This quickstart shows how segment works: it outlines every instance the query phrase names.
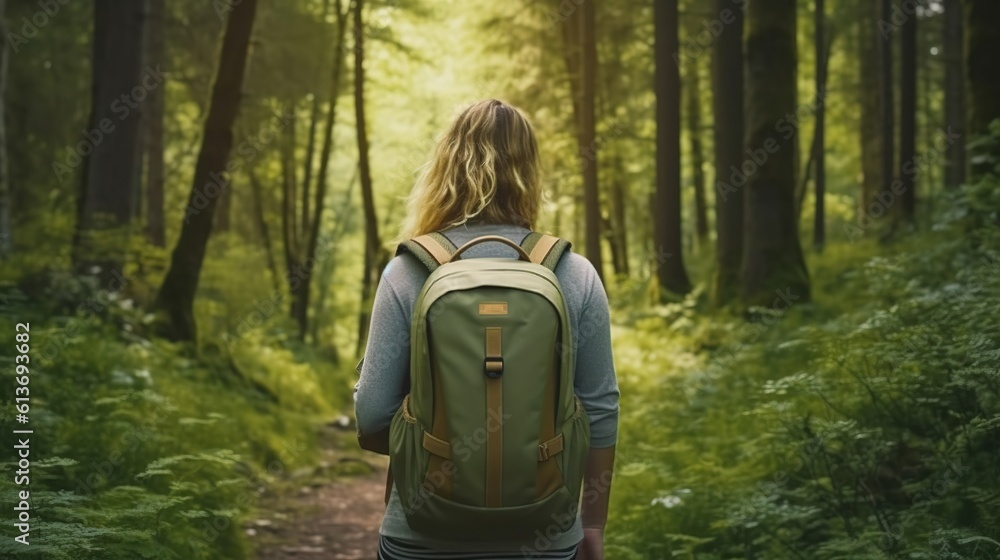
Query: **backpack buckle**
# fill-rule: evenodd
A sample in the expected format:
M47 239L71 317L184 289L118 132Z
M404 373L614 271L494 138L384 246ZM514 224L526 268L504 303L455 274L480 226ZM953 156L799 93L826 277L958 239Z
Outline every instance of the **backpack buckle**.
M538 446L538 461L541 462L548 460L550 456L548 442L542 443Z
M503 361L502 357L487 357L484 362L486 375L491 378L497 378L502 376L503 370Z

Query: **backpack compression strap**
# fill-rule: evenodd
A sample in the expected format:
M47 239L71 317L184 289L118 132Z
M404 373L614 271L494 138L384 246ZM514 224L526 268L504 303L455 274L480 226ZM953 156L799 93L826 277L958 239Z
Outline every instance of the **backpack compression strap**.
M408 252L414 255L431 273L442 264L446 263L458 248L442 233L434 232L422 235L399 244L397 248L396 255Z
M563 253L570 249L571 245L568 241L561 239L557 237L537 232L530 232L521 243L522 248L528 253L532 262L542 265L554 271Z

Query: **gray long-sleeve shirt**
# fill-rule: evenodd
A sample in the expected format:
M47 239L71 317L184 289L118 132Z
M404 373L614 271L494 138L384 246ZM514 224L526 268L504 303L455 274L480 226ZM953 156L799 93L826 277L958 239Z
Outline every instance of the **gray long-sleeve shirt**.
M355 387L355 409L359 432L375 433L388 427L409 386L410 327L413 307L429 273L415 257L406 254L393 258L384 271L375 296L367 345L359 381ZM606 293L594 267L582 256L567 251L558 263L555 274L561 285L568 309L575 352L575 391L589 416L591 427L591 447L600 448L615 445L617 435L619 393L614 368L610 334L609 306ZM381 528L381 534L443 548L462 547L460 543L444 543L424 537L410 529L406 523L397 492L394 487ZM482 235L501 235L519 244L530 231L526 228L507 225L468 224L442 232L457 246ZM462 258L493 257L517 257L513 249L498 243L486 243L471 247ZM552 548L571 545L583 538L579 521L551 543ZM497 543L489 549L520 549L521 544L534 548L533 543Z

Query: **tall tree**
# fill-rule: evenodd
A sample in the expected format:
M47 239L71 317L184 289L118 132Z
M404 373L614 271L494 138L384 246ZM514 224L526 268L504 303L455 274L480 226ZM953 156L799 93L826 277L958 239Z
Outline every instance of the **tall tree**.
M824 0L815 0L814 13L814 44L816 75L815 81L817 104L815 119L815 127L813 147L813 155L815 188L813 242L814 247L817 251L821 251L825 242L825 107L827 70L826 72L827 60L825 38L825 9Z
M571 12L562 18L563 52L573 104L574 123L577 141L579 161L583 182L583 219L574 222L577 229L583 224L585 241L585 254L603 279L601 248L602 225L597 171L598 161L596 138L596 74L598 62L595 33L595 7L593 2L584 2L573 7Z
M314 93L312 97L312 106L307 137L306 156L304 162L304 172L302 200L302 215L301 219L303 236L309 236L310 208L310 193L316 144L316 136L321 114L321 99L319 95ZM322 21L326 22L329 14L330 0L323 0ZM340 60L343 55L341 46L338 42L338 50L334 54L335 59ZM339 6L337 10L338 26L337 33L340 34L342 27L340 20L341 15Z
M996 22L1000 21L1000 3L995 0L965 0L966 24L966 70L968 78L969 132L975 136L987 134L989 125L996 119L1000 118L1000 73L996 69L996 57L1000 49L1000 36L996 29ZM994 161L1000 160L1000 142L994 142L988 157L974 158L971 170L972 178L976 179L987 173L993 172Z
M702 139L701 100L701 84L698 57L689 52L685 59L684 89L686 90L686 120L690 157L690 167L692 174L692 185L694 190L695 208L695 232L699 247L703 246L707 240L709 227L708 223L705 187L704 158Z
M582 55L581 76L582 85L581 96L580 146L581 154L590 159L589 164L584 167L584 202L587 227L586 242L586 255L597 271L598 275L603 278L603 262L601 256L601 214L598 181L598 149L596 141L596 111L595 107L597 70L598 66L595 32L595 2L584 2L580 9L580 34Z
M900 123L900 153L898 177L902 184L898 207L895 216L907 222L914 223L916 216L916 107L917 85L917 15L912 13L903 23L901 41Z
M859 86L857 90L858 97L857 101L860 106L860 139L862 178L858 202L858 212L859 220L864 216L869 215L877 192L881 190L883 183L882 153L883 143L882 101L877 93L880 87L879 56L880 33L877 24L880 6L868 0L859 0L858 51Z
M223 186L218 198L218 205L215 211L214 216L213 231L217 233L222 233L230 231L231 224L232 202L232 181L227 181Z
M208 113L205 121L202 142L195 168L192 187L178 241L173 251L170 266L157 296L156 307L165 313L167 322L162 324L162 334L169 339L177 341L195 341L196 327L193 314L193 305L206 248L213 224L213 216L222 186L228 182L226 175L227 160L233 145L233 128L239 108L250 40L257 8L257 0L243 0L230 6Z
M297 117L294 104L289 103L283 108L289 119L288 125L282 130L279 151L279 161L281 193L280 223L286 275L291 293L290 315L295 318L302 285L298 257L300 252L301 240L296 224L297 200L295 191L296 179L295 161L296 129Z
M895 110L893 80L893 59L892 34L889 29L880 24L875 27L878 34L879 84L880 113L882 118L882 128L880 136L882 141L881 178L882 182L876 195L884 200L888 200L891 185L894 180L895 164L895 121L894 114ZM892 0L879 0L879 22L892 22ZM870 213L871 218L878 218L890 210L883 207L881 212Z
M364 0L355 0L354 15L354 85L356 128L359 161L358 165L365 221L365 252L361 294L362 308L359 321L357 354L363 351L370 318L369 310L370 306L369 301L377 284L385 260L379 237L369 159L369 145L367 136L364 97L365 74L364 69L364 23L363 14Z
M309 199L310 185L309 179L311 174L307 172L303 184L303 228L305 240L302 244L304 251L300 256L299 266L315 270L313 262L317 252L328 185L329 164L332 156L334 144L333 132L337 114L336 109L342 86L342 78L345 52L344 48L350 5L343 9L341 0L336 0L336 34L332 48L333 54L328 96L326 118L323 129L323 140L320 152L320 164L315 180L316 187L310 213ZM293 302L292 307L292 315L299 329L299 336L303 339L308 331L308 314L313 273L308 273L297 284L293 283L291 287ZM311 123L309 134L313 134ZM307 152L307 160L311 159Z
M654 27L655 38L654 51L656 107L656 173L655 206L653 210L654 232L653 247L658 266L657 273L661 294L666 291L684 295L692 288L684 266L682 251L681 194L680 182L681 88L679 68L673 57L679 47L679 17L677 0L654 0Z
M77 210L78 219L73 241L73 259L78 269L87 270L93 265L99 266L101 278L107 276L112 268L120 268L125 252L128 236L120 229L128 225L133 214L138 175L139 149L142 145L140 122L135 105L139 98L133 94L141 88L146 4L145 0L95 0L94 17L91 111L86 142L87 151L83 153L82 180Z
M585 241L586 255L599 274L603 279L603 268L601 254L601 214L598 181L598 149L596 141L596 76L598 64L595 33L595 2L583 2L575 12L575 18L579 27L580 53L580 82L579 121L578 140L580 156L584 161L583 170L584 200L586 231Z
M9 44L5 39L0 47L0 261L8 256L12 244L11 203L11 197L9 181L6 130L6 90L8 73L9 53ZM0 37L8 38L6 20L6 0L0 0Z
M147 236L151 244L158 247L165 247L164 190L164 133L165 83L150 91L146 103L144 119L146 130L146 220ZM165 13L165 0L149 0L149 26L147 44L147 66L154 68L159 68L166 63L165 33L166 18Z
M797 95L796 88L796 0L754 0L747 8L746 72L747 112L747 153L764 154L756 172L747 173L743 274L743 297L746 304L769 306L782 299L804 302L809 298L809 281L800 245L795 205L797 131L793 123L788 122L786 115L795 113Z
M715 12L731 22L715 42L712 63L714 157L715 167L716 270L713 286L713 298L717 306L725 304L738 297L743 253L744 185L732 186L733 170L741 168L743 161L744 112L744 56L743 49L744 11L733 7L729 0L715 0Z
M251 189L251 202L253 217L260 239L265 251L265 257L272 280L272 284L275 291L280 291L281 285L281 276L278 270L272 246L268 225L264 212L263 189L255 170L252 166L248 171L249 185Z
M621 277L627 277L629 273L627 206L627 175L624 163L622 142L609 142L607 147L609 203L608 216L605 222L605 233L611 249L612 263L615 275ZM607 41L610 52L605 58L615 63L602 65L600 69L603 84L601 112L619 126L617 110L630 98L626 83L628 78L626 69L621 62L624 56L623 41L634 30L631 18L626 22L615 25L607 24L601 26L612 39Z
M945 60L945 131L959 136L960 140L949 145L946 150L945 186L953 188L965 183L967 162L965 137L966 131L966 112L964 68L964 26L961 0L945 0L944 56Z
M813 130L812 140L808 152L808 158L796 194L796 219L801 218L801 210L807 195L808 186L814 175L814 171L819 172L823 175L822 189L824 193L824 197L818 197L815 203L820 204L825 203L825 161L817 162L818 156L824 155L819 149L820 145L825 143L825 122L826 86L829 64L829 59L833 44L833 36L831 32L827 37L825 46L819 51L820 58L815 64L816 72L823 72L815 74L817 84L822 80L824 90L816 89L814 100L816 123ZM818 225L823 225L825 221L825 209L817 206L814 214L822 218ZM821 250L822 244L816 245L817 250ZM818 224L814 220L814 233ZM816 187L820 187L819 182Z

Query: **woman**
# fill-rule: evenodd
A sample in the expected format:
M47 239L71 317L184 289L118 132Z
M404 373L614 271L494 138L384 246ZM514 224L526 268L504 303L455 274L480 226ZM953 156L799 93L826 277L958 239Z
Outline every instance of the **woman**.
M580 514L572 526L556 532L541 527L533 542L466 543L428 538L408 527L397 491L392 488L380 530L379 559L490 559L538 558L594 560L603 558L603 538L617 430L619 396L612 357L607 296L593 266L581 256L566 251L554 270L563 290L570 315L576 358L574 390L583 404L591 423L591 447L585 470L585 484ZM439 144L411 194L403 240L439 230L457 246L482 235L501 235L519 244L535 225L542 198L537 144L531 125L519 110L496 99L474 103L460 114ZM367 449L387 453L389 424L408 390L410 320L414 304L429 272L414 256L404 253L394 258L385 268L375 297L366 352L354 394L360 442ZM485 243L472 247L462 257L516 257L514 249L498 243Z

